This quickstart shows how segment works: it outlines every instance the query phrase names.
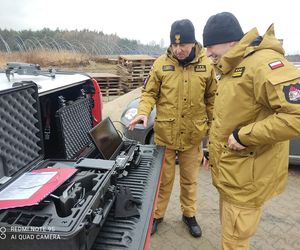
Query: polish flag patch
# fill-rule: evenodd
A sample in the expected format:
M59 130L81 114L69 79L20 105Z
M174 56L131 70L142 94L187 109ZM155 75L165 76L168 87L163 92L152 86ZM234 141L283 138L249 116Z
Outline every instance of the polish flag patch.
M279 68L279 67L283 67L285 65L279 60L277 61L275 61L269 64L270 68L273 70Z

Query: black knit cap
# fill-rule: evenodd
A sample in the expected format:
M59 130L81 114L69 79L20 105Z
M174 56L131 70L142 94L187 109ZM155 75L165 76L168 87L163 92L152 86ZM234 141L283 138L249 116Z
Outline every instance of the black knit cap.
M170 36L170 37L171 44L177 44L194 43L196 42L195 35L195 30L193 24L190 20L186 19L182 19L174 22L171 27Z
M203 35L203 46L205 47L217 44L220 44L235 41L239 41L244 35L244 34L238 20L237 19L232 13L227 12L223 12L212 16L209 18L204 28Z

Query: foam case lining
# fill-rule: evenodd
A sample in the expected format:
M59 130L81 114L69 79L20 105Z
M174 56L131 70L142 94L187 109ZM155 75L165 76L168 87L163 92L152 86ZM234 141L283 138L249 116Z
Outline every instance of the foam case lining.
M1 132L0 141L0 178L4 176L11 176L23 168L30 163L38 160L43 157L43 145L41 139L41 132L40 113L38 101L37 88L35 84L30 84L16 88L10 89L0 92L0 134Z
M91 141L88 135L89 130L91 130L93 125L92 117L91 112L92 107L91 98L88 97L79 99L72 103L61 108L56 111L56 114L59 131L61 135L63 148L63 158L67 159L71 159L75 158L78 153L84 148L91 144Z

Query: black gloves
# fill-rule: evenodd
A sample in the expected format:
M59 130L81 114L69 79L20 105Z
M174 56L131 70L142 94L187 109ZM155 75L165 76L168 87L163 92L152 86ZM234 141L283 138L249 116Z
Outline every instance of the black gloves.
M115 210L114 217L117 218L125 218L133 216L135 216L139 217L139 212L137 208L137 206L142 204L140 200L135 199L132 195L130 190L129 187L121 186L119 186L119 191L116 198L115 206Z

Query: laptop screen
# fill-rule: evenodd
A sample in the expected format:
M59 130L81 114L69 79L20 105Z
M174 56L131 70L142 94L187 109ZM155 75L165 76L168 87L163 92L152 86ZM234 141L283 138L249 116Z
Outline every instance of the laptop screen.
M122 144L123 141L114 125L109 117L108 117L104 119L93 128L89 131L90 136L95 145L98 149L104 160L105 159L110 159Z

